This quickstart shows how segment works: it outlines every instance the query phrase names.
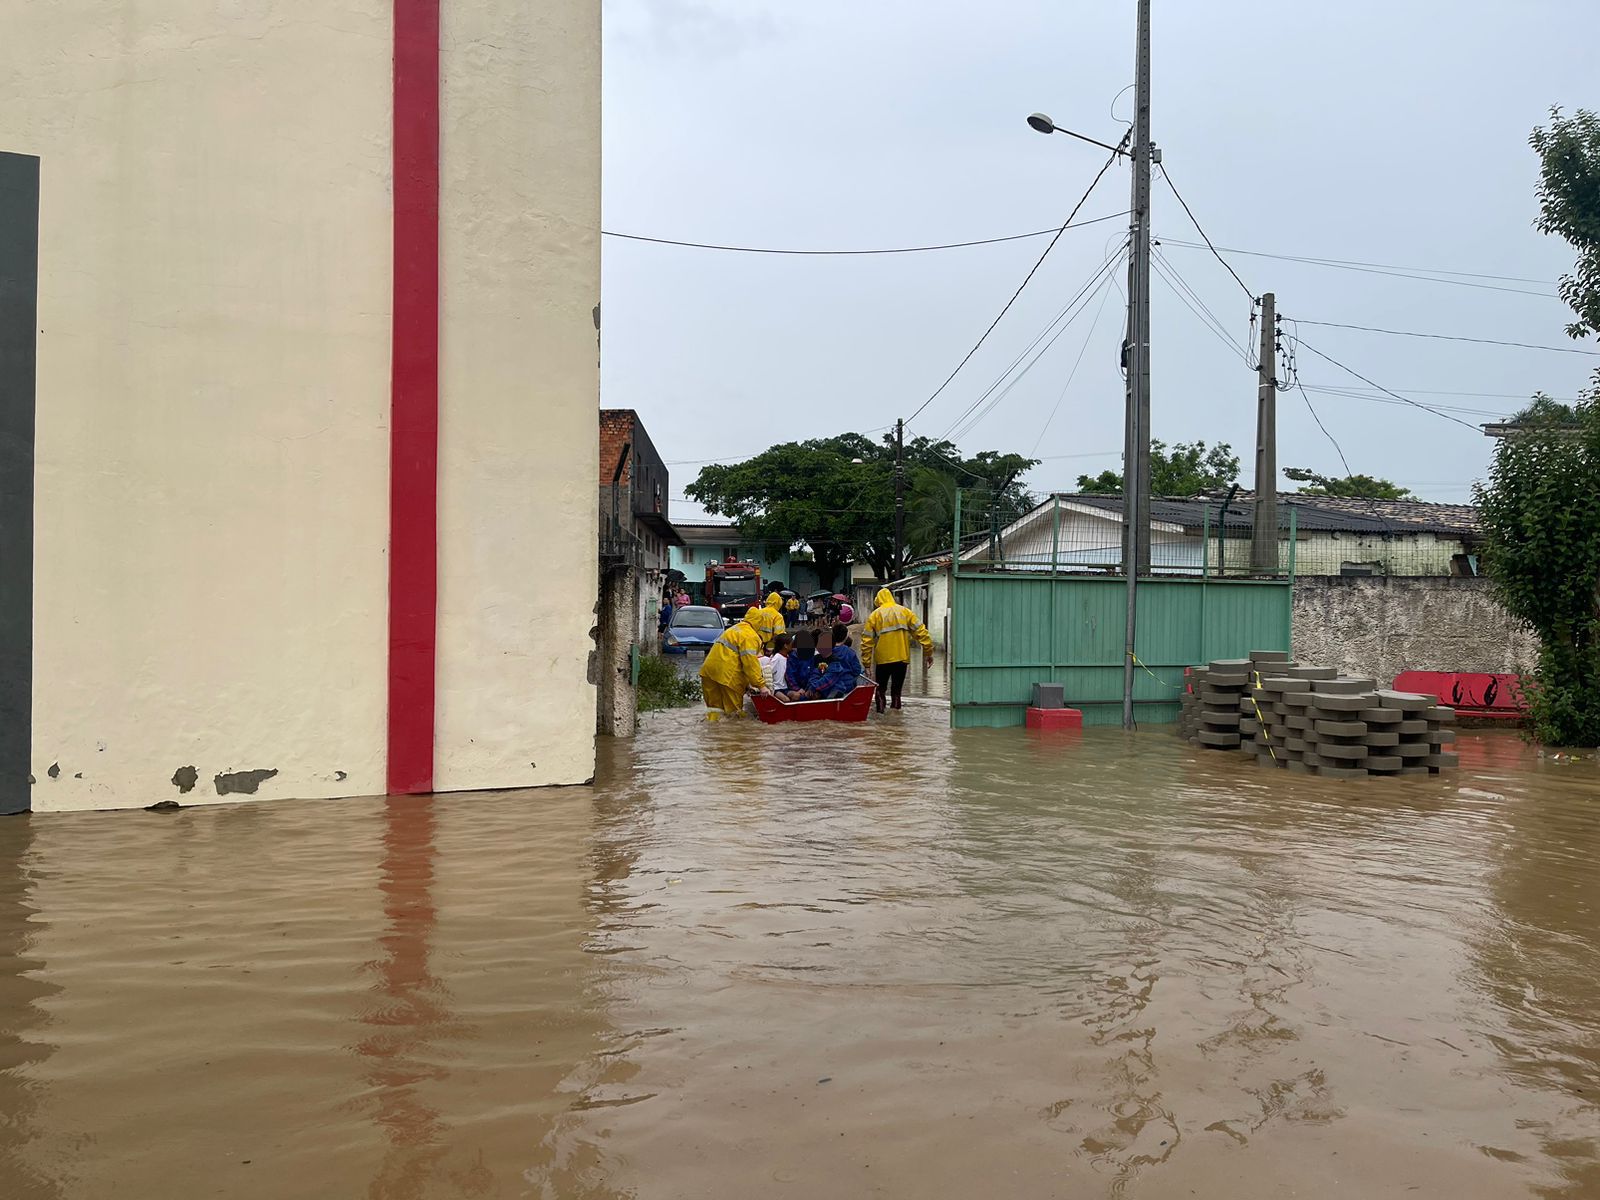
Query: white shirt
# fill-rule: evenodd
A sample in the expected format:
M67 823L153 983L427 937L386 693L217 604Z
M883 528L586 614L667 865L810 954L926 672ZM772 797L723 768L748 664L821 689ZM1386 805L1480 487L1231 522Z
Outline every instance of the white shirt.
M780 654L762 655L760 660L769 688L775 691L786 689L786 679L787 657Z

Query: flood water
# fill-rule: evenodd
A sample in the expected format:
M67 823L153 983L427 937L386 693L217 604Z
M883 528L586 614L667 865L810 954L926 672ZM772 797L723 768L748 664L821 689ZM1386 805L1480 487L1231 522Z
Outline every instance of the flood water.
M1150 732L1043 741L1020 730L949 732L947 709L921 699L896 718L864 727L708 725L693 711L651 716L635 742L603 742L598 786L532 793L9 818L0 825L0 1197L340 1197L1218 1197L1600 1197L1600 776L1594 762L1554 763L1505 735L1464 735L1459 776L1350 785L1272 772Z

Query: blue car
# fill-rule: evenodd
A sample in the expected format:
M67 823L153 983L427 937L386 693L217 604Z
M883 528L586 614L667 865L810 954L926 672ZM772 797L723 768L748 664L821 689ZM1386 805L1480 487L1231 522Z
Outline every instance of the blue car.
M662 651L667 654L686 653L690 650L707 651L724 631L724 622L716 610L705 606L686 606L675 611L662 639Z

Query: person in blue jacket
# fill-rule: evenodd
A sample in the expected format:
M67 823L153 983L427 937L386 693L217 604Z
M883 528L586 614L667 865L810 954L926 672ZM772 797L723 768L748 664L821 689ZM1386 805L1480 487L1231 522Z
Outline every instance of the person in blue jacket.
M851 647L848 627L842 623L836 623L832 631L832 649L826 661L826 668L817 688L818 698L836 699L849 695L860 682L863 671L862 663L855 650Z
M815 655L815 634L808 630L802 630L795 635L793 648L788 657L785 678L786 688L779 698L786 700L803 700L815 698L821 675L821 662Z

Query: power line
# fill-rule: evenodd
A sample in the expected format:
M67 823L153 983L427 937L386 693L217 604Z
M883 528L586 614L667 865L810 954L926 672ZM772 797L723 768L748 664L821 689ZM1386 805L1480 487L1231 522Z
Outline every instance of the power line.
M1062 404L1082 362L1111 292L1106 282L1102 282L1100 289L1101 300L1079 352L1051 410L1030 451L1029 458L1038 449Z
M911 254L955 249L1025 240L1060 233L1066 226L1016 234L949 243L887 248L849 249L806 249L765 247L697 242L604 230L604 236L633 241L725 252L790 256L865 256ZM1072 224L1070 228L1079 228L1127 216L1128 210L1097 217Z
M1328 322L1297 318L1298 324L1363 331L1388 335L1502 346L1600 357L1600 351L1482 338L1398 330L1360 325Z
M1164 163L1159 165L1163 178L1177 199L1197 231L1214 257L1224 266L1252 302L1256 300L1256 294L1247 286L1234 268L1219 252L1172 181Z
M772 447L767 447L762 450L741 455L731 456L721 456L716 458L704 460L668 460L663 463L667 466L717 464L731 464L747 460L758 456ZM893 424L858 432L860 436L866 436L893 428Z
M1353 474L1342 449L1337 441L1328 430L1317 413L1303 384L1296 376L1295 382L1314 421L1327 439L1332 443L1344 468L1347 478Z
M1382 395L1374 395L1367 389L1329 385L1303 385L1310 391L1342 398L1393 405L1399 402ZM1493 410L1473 407L1442 404L1433 406L1442 411L1497 418L1502 418L1507 414L1505 409Z
M964 411L947 429L941 440L959 441L990 413L1015 385L1038 361L1087 306L1097 283L1103 284L1103 277L1114 273L1123 251L1120 246L1089 278L1068 304ZM1022 370L1007 381L1007 377L1042 340L1044 344ZM1059 323L1061 327L1050 333Z
M1431 275L1439 275L1470 279L1487 279L1511 282L1523 282L1549 285L1549 280L1478 272L1459 271L1352 260L1290 255L1250 250L1234 247L1219 247L1229 253L1323 266L1413 273L1412 278L1424 278ZM1209 246L1177 239L1161 238L1164 244L1197 249L1215 249Z
M1257 369L1247 352L1243 350L1227 335L1225 326L1188 285L1165 258L1157 253L1152 253L1152 264L1156 272L1184 305L1195 315L1197 319L1251 370Z
M1295 340L1300 347L1309 351L1379 391L1403 403L1434 414L1464 427L1476 433L1481 433L1477 426L1436 408L1417 402L1381 386L1365 376L1321 351L1309 343L1305 342L1296 331Z
M1111 166L1117 161L1121 154L1120 150L1112 153L1094 177L1084 193L1016 290L978 340L939 387L911 413L904 423L909 424L939 396L987 339L1024 290L1055 245Z

